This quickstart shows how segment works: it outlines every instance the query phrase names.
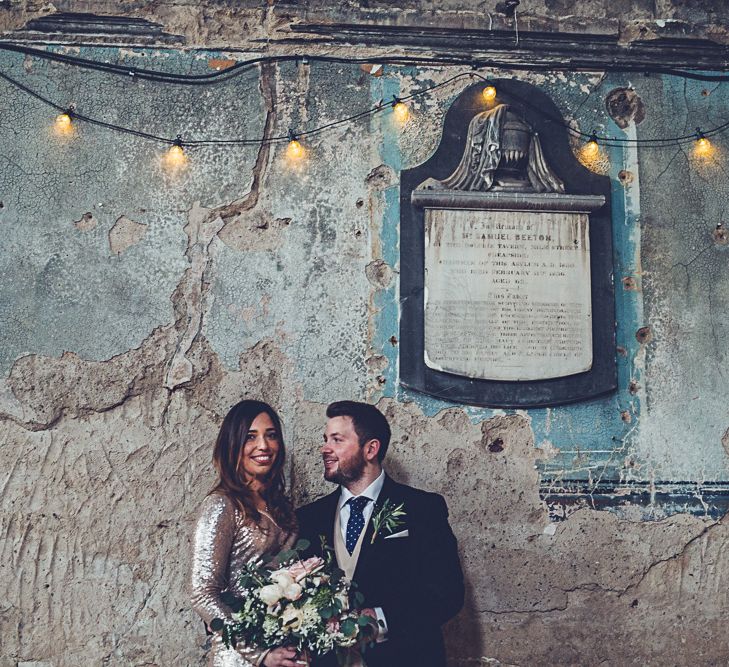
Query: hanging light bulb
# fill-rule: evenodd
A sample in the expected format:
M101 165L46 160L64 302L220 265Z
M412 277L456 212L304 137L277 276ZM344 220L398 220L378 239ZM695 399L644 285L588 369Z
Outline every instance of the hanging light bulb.
M73 117L73 109L69 108L68 110L57 115L54 123L54 127L57 134L65 135L73 132L73 125L72 121Z
M695 154L700 157L705 158L709 157L713 151L713 145L700 129L697 126L696 131L696 137Z
M591 171L601 174L607 174L610 166L608 154L598 142L598 137L596 131L593 131L586 142L580 145L576 151L576 156L581 163Z
M410 113L408 105L406 104L399 98L394 96L393 98L392 105L393 111L395 118L399 123L404 124L408 120Z
M299 160L304 157L306 152L294 131L290 129L288 133L289 142L286 150L286 154L289 159L294 161Z
M168 168L175 170L179 169L185 166L188 161L188 157L185 151L181 135L178 134L174 142L165 155L165 162Z
M496 88L492 85L487 85L482 91L482 95L485 101L489 104L493 103L495 101L497 93Z
M588 141L583 148L583 153L586 158L592 159L598 156L599 152L599 146L596 133L593 132L590 137Z

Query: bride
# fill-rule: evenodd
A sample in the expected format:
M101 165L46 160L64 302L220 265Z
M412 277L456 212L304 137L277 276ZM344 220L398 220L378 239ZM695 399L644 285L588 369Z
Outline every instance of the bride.
M271 406L261 401L243 400L233 407L224 419L214 447L213 460L219 480L203 502L195 530L192 579L192 600L194 608L208 626L214 618L229 619L232 611L221 601L221 593L228 591L239 595L238 579L246 562L257 555L268 561L282 550L290 548L296 537L296 520L292 505L285 492L283 472L285 453L280 419ZM295 649L284 647L265 650L239 642L233 647L227 649L220 634L215 633L212 640L211 667L299 667L307 662L299 658Z

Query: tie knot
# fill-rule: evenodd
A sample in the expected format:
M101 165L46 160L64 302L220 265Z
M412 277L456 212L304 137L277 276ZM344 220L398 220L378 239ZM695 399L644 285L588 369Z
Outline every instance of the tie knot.
M364 508L370 501L370 499L363 496L353 497L348 501L350 505L351 509L357 512L361 512Z

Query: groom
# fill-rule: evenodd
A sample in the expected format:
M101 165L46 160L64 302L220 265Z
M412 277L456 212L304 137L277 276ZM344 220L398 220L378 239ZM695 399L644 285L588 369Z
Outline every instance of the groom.
M312 552L320 554L320 535L334 549L338 565L357 585L365 600L362 612L377 621L379 631L375 645L364 653L367 667L445 667L446 661L441 626L462 608L464 595L463 580L455 538L448 522L448 511L443 497L397 483L383 472L382 465L392 433L384 415L372 405L350 401L339 401L328 406L326 414L328 419L321 449L325 479L340 486L332 493L298 510L300 537L310 540Z

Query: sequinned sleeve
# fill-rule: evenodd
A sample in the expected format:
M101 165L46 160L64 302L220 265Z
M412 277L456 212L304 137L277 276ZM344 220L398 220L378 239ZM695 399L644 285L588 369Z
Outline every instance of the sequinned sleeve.
M229 619L232 613L231 609L223 603L220 596L229 586L229 565L232 547L236 538L237 525L235 508L232 502L224 496L212 494L204 500L195 530L193 559L191 583L193 608L208 625L214 618ZM239 641L233 650L253 665L261 665L268 651L248 646Z
M213 494L204 499L195 530L191 588L193 608L203 619L208 626L214 618L230 619L231 609L220 600L220 593L228 588L228 568L231 550L235 536L235 509L231 501L226 497Z

